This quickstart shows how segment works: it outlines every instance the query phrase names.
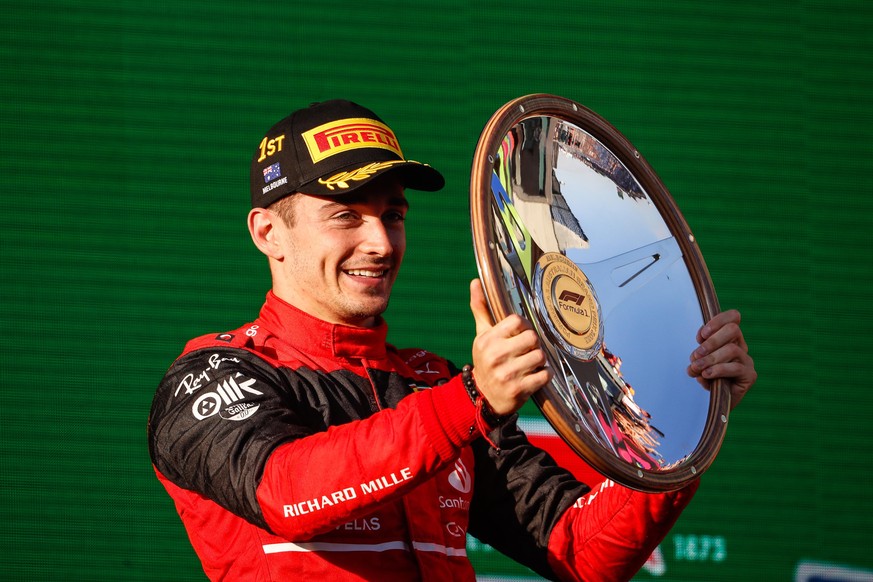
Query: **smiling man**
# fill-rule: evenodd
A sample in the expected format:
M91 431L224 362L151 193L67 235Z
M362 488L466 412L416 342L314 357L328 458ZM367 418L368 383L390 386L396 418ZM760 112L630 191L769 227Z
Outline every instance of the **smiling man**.
M668 494L640 494L608 481L592 490L531 444L516 426L514 413L551 378L538 339L529 323L515 315L493 323L478 280L469 289L477 333L471 347L473 364L462 369L422 349L398 349L386 343L387 326L383 318L405 251L406 189L433 191L443 188L443 177L432 167L405 159L395 133L371 111L348 101L327 101L297 111L272 127L257 147L252 161L249 229L254 244L268 259L273 284L257 319L233 330L190 340L157 389L148 424L150 454L159 479L170 494L208 577L214 580L476 580L465 550L468 533L548 578L572 580L624 580L637 571L690 500L698 483ZM736 405L757 377L734 310L720 314L701 329L689 373L702 379L727 378Z
M249 215L249 226L256 246L269 258L274 286L272 291L304 311L326 321L362 327L372 327L376 317L385 311L405 250L404 218L409 206L400 183L390 175L372 181L351 192L334 196L294 196L281 200L274 209L254 208Z

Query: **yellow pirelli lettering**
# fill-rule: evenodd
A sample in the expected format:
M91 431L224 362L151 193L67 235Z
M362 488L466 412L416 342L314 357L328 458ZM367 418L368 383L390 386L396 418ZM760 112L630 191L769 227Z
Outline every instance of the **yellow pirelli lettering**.
M316 163L332 155L353 149L368 147L376 147L392 151L402 158L402 153L394 133L384 124L376 120L364 118L348 118L327 123L312 129L302 134L313 162Z

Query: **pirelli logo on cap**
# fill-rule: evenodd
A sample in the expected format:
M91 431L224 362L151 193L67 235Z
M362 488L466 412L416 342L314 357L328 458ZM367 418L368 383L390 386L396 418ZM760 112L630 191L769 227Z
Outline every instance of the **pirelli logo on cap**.
M349 118L326 123L302 134L313 162L316 163L335 154L359 148L368 148L375 147L390 150L402 158L403 156L394 133L384 124L376 120L364 118Z

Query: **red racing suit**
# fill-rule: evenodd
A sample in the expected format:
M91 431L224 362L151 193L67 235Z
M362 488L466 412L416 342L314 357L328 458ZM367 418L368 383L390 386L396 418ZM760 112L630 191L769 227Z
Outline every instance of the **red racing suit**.
M468 533L549 579L616 580L631 578L662 539L692 496L697 484L670 494L643 494L606 481L592 491L529 442L512 420L488 433L497 450L478 433L475 408L453 364L425 351L396 349L386 343L387 327L383 321L370 330L329 324L299 311L270 292L257 320L234 331L192 339L168 371L156 393L148 423L149 451L159 480L170 494L208 577L214 580L277 581L288 580L476 580L465 550Z

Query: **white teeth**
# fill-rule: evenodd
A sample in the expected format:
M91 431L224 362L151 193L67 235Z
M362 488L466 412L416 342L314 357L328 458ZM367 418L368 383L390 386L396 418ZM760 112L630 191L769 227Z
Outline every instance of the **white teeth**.
M349 270L348 273L351 275L369 277L379 277L383 275L386 271L374 271L366 270L357 269L353 270Z

